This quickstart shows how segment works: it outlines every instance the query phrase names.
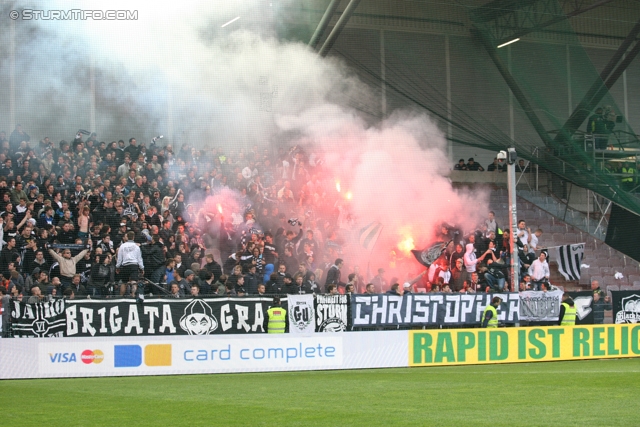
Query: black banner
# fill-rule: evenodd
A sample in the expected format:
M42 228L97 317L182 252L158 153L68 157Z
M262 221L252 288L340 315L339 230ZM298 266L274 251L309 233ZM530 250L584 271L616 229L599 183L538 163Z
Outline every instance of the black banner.
M63 337L66 325L65 308L65 303L63 299L52 300L52 301L30 304L16 300L11 300L11 318L13 337Z
M68 300L66 308L66 327L65 336L121 336L144 335L201 335L226 334L264 333L267 320L267 310L272 304L272 298L251 297L229 298L160 299L146 299L143 303L130 299L102 300ZM281 300L283 308L287 309L287 301L285 297Z
M503 301L497 310L500 323L516 323L519 319L519 310L520 298L518 293L484 294L450 294L434 293L432 294L412 294L404 296L386 295L356 295L352 297L351 308L353 327L376 327L400 325L405 326L456 325L472 326L480 324L482 313L493 297L497 296L501 297Z
M636 290L632 290L630 291L612 291L612 298L613 323L619 324L630 323L640 323L640 291Z
M589 291L582 291L580 292L567 292L574 302L574 306L576 309L576 325L590 324L594 324L594 309L593 292Z
M335 294L337 295L316 295L315 299L316 319L316 332L342 332L348 330L349 319L348 310L349 295Z

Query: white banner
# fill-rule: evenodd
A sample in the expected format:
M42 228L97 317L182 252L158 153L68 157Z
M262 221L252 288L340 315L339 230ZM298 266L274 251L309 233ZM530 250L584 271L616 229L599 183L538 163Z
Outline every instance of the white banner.
M520 320L525 321L540 322L555 321L559 321L560 308L563 291L557 290L548 292L536 291L528 291L520 292Z
M0 379L70 377L128 376L217 373L379 368L408 366L408 331L370 331L327 334L298 335L282 334L226 335L206 338L199 336L151 336L131 337L11 339L0 339Z
M300 334L315 333L315 319L314 298L313 294L297 295L293 294L288 296L288 310L289 332L293 334Z

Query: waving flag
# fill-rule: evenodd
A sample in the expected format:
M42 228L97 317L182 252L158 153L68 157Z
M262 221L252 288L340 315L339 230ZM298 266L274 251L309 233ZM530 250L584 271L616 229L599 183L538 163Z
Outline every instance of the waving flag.
M451 241L447 242L440 242L435 244L430 247L423 250L413 250L411 251L417 260L419 262L426 267L430 267L442 254L445 250L448 245Z
M377 222L373 222L361 229L359 233L359 244L367 250L371 250L375 245L380 234L381 234L383 227L381 223Z
M580 280L580 268L582 261L585 243L578 244L573 244L548 248L549 257L557 262L559 272L564 276L565 280L573 280L575 281Z

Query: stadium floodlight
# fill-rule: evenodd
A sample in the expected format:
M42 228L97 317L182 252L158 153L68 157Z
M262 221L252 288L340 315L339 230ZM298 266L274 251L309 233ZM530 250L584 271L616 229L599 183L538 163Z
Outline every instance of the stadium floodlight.
M506 46L516 42L520 40L520 38L515 38L515 39L508 41L502 44L497 46L498 49Z

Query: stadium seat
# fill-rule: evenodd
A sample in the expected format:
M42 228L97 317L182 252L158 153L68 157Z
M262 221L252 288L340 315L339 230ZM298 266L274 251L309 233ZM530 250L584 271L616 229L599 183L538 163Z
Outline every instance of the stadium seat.
M598 249L594 251L594 255L598 258L609 258L611 255L611 251L606 247L599 247Z
M621 269L624 268L625 264L624 265L625 261L623 257L620 257L614 256L609 258L609 265L613 267L620 267Z
M595 259L591 266L592 268L595 267L609 267L609 262L608 258L607 258L601 257L603 258L599 258Z
M604 276L602 277L612 276L615 274L616 270L615 268L611 267L600 267L600 275Z
M634 290L640 290L640 281L638 281L633 283L632 288Z
M608 296L611 297L611 293L614 291L619 291L620 289L618 285L612 284L606 286L606 291ZM606 281L606 278L605 279Z
M619 281L612 276L605 276L604 279L604 283L608 290L611 286L612 287L618 288L614 290L619 290Z
M628 280L630 283L634 283L636 282L640 283L640 275L634 274L630 274L632 275L628 275Z
M633 286L631 285L621 285L620 288L621 291L632 290L633 290Z
M623 268L623 274L628 275L626 276L637 275L639 273L637 265L629 264Z

